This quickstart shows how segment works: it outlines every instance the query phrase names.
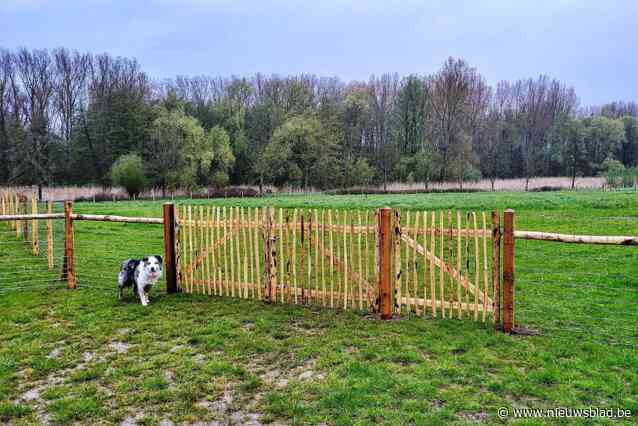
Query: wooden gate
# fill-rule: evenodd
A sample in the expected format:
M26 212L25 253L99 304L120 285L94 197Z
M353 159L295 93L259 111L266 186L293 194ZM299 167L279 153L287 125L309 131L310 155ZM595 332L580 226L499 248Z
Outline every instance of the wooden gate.
M498 304L499 284L500 232L498 226L498 215L493 215L494 223L489 226L486 213L451 211L443 212L406 212L402 218L399 211L394 211L394 293L394 307L396 313L411 312L420 315L428 313L433 317L452 318L468 318L484 321L490 316L497 321Z
M277 303L310 304L336 308L370 310L376 299L375 239L376 235L374 212L292 209L183 206L179 210L177 220L178 287L183 292L198 293L264 300Z
M190 206L180 207L177 216L177 253L178 287L184 292L263 300L276 303L309 304L335 308L377 311L379 304L379 268L380 260L378 211L360 211ZM404 315L410 313L447 318L467 318L484 321L491 318L498 322L499 283L500 235L496 213L489 229L486 213L436 212L406 212L403 217L395 209L392 226L393 313Z

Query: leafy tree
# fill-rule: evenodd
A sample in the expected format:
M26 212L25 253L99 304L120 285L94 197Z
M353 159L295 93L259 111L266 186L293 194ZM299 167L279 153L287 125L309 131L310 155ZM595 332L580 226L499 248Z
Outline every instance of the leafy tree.
M431 145L425 145L425 147L416 154L414 158L413 174L415 180L423 183L426 190L427 190L431 181L440 174L441 163L437 153L432 149Z
M231 149L229 136L225 130L218 126L214 126L208 133L208 137L211 143L214 157L211 164L210 173L211 173L210 182L218 188L227 185L229 178L229 174L235 162L235 158Z
M280 185L286 182L305 187L314 186L325 188L332 186L338 181L339 173L335 142L326 136L318 119L311 116L296 116L285 122L281 127L276 130L270 143L266 148L263 158L263 169L272 183Z
M587 157L589 161L588 173L593 174L600 165L614 154L625 140L625 129L622 121L601 116L596 116L588 120L585 130L585 142L587 150Z
M135 196L142 192L146 184L146 178L144 172L142 158L137 153L132 153L121 156L113 165L111 171L111 180L114 185L123 187L131 197Z
M151 126L145 152L149 172L154 178L153 183L163 189L181 187L192 190L202 185L211 171L211 167L215 158L215 148L219 149L222 153L212 173L227 172L229 165L232 165L232 158L229 154L227 136L223 130L218 128L214 131L206 132L195 118L188 116L180 109L170 111L160 106L156 117Z

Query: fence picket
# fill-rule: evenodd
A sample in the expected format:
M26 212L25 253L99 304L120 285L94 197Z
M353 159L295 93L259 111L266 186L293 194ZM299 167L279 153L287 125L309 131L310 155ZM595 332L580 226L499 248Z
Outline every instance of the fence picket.
M475 290L474 295L474 321L478 321L478 291L480 288L480 264L479 241L478 236L476 232L477 230L477 221L476 212L472 212L472 217L474 233L474 241L475 275L474 280L476 292Z
M396 314L401 315L401 275L402 271L401 258L401 231L400 212L396 209L394 216L394 246L395 266L394 270L395 280L395 288L394 292L395 302L394 301Z
M334 271L334 264L331 260L329 264L330 280L330 307L334 309L334 284L335 280ZM329 237L329 251L331 255L334 253L333 248L333 213L331 209L328 212Z

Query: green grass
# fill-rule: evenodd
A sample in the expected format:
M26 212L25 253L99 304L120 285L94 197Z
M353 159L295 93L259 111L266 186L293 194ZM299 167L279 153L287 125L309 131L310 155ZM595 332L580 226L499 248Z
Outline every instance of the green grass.
M638 414L638 279L637 248L630 247L583 246L517 241L517 322L538 334L530 336L509 336L494 332L489 325L467 321L415 318L383 322L361 314L197 295L168 295L156 290L147 309L129 297L117 302L113 280L122 258L163 251L160 227L76 222L75 237L80 281L78 291L67 291L57 282L43 287L0 293L0 423L34 424L45 417L58 424L118 423L130 417L140 424L156 424L168 418L177 424L200 421L229 421L231 413L260 413L260 421L296 424L401 424L498 423L498 407L622 407ZM436 209L484 210L514 208L519 229L586 234L638 235L638 193L565 192L561 193L497 193L382 196L320 196L214 200L217 205L298 207ZM76 212L160 216L161 202L118 203L76 204ZM10 276L12 256L34 268L46 266L42 259L29 259L26 247L14 244L4 228L0 232L0 247L11 247L0 254L0 278ZM34 388L40 389L34 401L22 398ZM541 420L518 420L527 425Z

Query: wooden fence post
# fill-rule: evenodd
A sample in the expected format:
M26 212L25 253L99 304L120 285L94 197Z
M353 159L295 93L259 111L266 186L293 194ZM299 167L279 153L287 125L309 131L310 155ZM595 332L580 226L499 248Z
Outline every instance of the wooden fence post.
M72 201L66 201L64 206L65 220L65 241L64 260L62 278L67 280L67 288L74 289L77 287L75 270L74 265L74 254L73 231L72 209L73 203Z
M32 252L33 256L39 256L40 252L39 237L39 220L35 219L31 221L32 223ZM31 201L31 214L38 214L38 201L35 194Z
M24 242L28 242L30 233L30 229L31 221L27 220L23 220L22 222L23 228L22 234ZM22 214L28 214L29 209L28 202L28 197L23 195L22 197L21 195L21 201L23 205L22 209Z
M492 258L493 300L494 324L495 329L500 329L501 325L500 323L501 319L500 313L501 305L500 301L501 295L501 287L500 283L501 275L500 261L501 253L501 241L500 216L498 211L494 210L492 213L492 244L493 242Z
M164 203L163 208L163 212L164 248L164 257L166 276L166 285L167 293L172 294L177 293L176 253L175 252L175 209L173 203Z
M503 331L507 333L513 332L514 324L514 293L515 249L514 232L515 224L514 211L509 209L504 212L504 259L503 282Z
M15 221L16 226L15 231L16 229L16 239L18 240L22 238L22 236L23 226L22 221L18 220ZM15 194L15 211L17 215L21 214L21 202L19 194Z
M46 223L46 230L47 250L47 254L48 266L49 270L53 270L54 266L54 256L53 249L54 251L53 238L53 219L48 219ZM47 213L52 215L53 211L53 204L51 200L47 200Z
M379 250L378 256L379 270L378 281L379 309L382 319L386 320L392 318L392 293L391 289L392 277L391 267L393 258L392 253L393 246L392 235L392 209L388 208L381 208L377 216L378 224L378 242L377 250Z

